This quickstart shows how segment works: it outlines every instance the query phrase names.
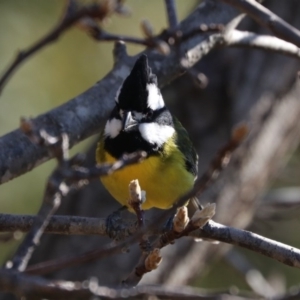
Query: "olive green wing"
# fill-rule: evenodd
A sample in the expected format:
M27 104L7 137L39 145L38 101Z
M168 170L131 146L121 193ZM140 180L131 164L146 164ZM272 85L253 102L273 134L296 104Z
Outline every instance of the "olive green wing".
M177 138L176 143L179 149L184 155L185 159L186 169L190 172L196 177L198 172L198 156L194 147L191 140L190 139L188 133L182 125L178 120L177 118L173 117L174 126L177 133Z

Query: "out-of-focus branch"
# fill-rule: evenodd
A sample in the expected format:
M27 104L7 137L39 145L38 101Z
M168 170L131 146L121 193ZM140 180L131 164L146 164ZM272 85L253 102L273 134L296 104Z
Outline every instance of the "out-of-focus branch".
M290 289L290 291L283 295L271 298L273 299L271 300L298 300L300 297L300 291L299 287L295 286Z
M79 188L88 182L86 181L101 176L110 174L115 171L124 168L126 165L138 162L147 155L143 152L126 155L119 160L112 164L108 164L98 165L90 169L82 167L84 160L78 155L73 158L69 159L68 151L69 147L68 138L66 134L62 133L61 138L57 138L50 135L42 129L35 128L34 124L29 120L23 119L21 123L21 129L33 143L44 146L57 158L58 165L49 178L45 191L42 205L33 223L32 227L21 244L12 260L7 263L7 268L20 271L24 271L33 252L38 244L43 233L49 222L50 218L56 211L60 205L61 199L67 195L71 189Z
M98 132L101 125L113 107L115 95L119 86L128 74L136 58L122 55L122 59L115 64L114 68L107 76L81 95L69 101L63 105L49 112L34 119L33 122L37 128L43 128L50 134L54 136L59 136L62 127L69 137L70 147L89 136ZM0 184L31 170L51 157L45 149L32 144L24 134L18 129L0 138ZM157 54L157 52L152 50L146 51L151 66L153 70L158 76L160 87L181 74L186 67L183 67L180 60L185 57L187 61L191 60L189 64L189 68L198 61L192 57L187 57L185 52L204 42L207 38L202 35L196 35L178 45L181 50L178 60L178 51L171 49L170 54L166 57ZM199 26L199 20L203 23L211 24L212 22L227 24L237 13L234 9L218 2L214 4L207 0L205 7L200 6L185 20L180 24L178 29L184 34ZM197 49L202 53L207 50Z
M176 29L178 25L178 20L177 15L176 4L174 0L165 0L166 9L166 13L167 13L169 27L170 31L174 32Z
M154 36L154 35L151 29L149 29L150 23L146 21L142 22L142 30L146 36L145 38L141 38L125 35L119 34L115 34L107 32L95 21L91 18L85 18L79 22L80 28L88 32L89 35L94 39L99 42L104 41L119 41L136 44L145 46L149 48L154 48L162 54L167 56L170 52L170 48L168 44L163 40L161 36Z
M50 136L41 129L37 133L31 122L26 120L22 120L21 125L21 130L32 140L37 144L42 144L47 146L49 152L51 152L57 158L58 166L50 176L45 189L43 202L35 219L30 231L20 245L11 261L7 262L6 267L13 270L24 271L33 252L39 243L44 230L48 223L50 218L56 211L60 205L62 197L69 192L69 187L64 183L64 179L61 175L60 168L66 166L68 157L67 154L69 146L68 142L68 138L66 134L62 134L60 139Z
M99 286L97 280L93 278L84 282L58 281L52 281L44 279L40 277L32 276L28 276L24 274L5 270L0 270L0 287L1 291L11 293L15 295L22 296L31 299L39 299L43 298L52 299L67 299L67 298L87 300L94 296L99 297L102 299L116 299L121 300L125 297L129 299L140 299L151 295L151 296L155 295L161 299L181 299L194 300L198 299L209 300L226 300L229 296L231 300L255 299L255 295L248 293L238 293L238 295L233 295L228 291L210 292L200 289L189 287L177 287L155 286L139 286L132 288L111 288L104 286Z
M272 287L272 286L267 279L255 266L247 257L247 256L242 254L238 249L232 249L226 254L225 258L226 262L230 264L234 269L240 273L245 281L251 288L255 293L269 299L269 298L273 297L277 294L276 288Z
M20 51L12 63L8 68L3 74L0 79L0 93L4 86L7 81L11 76L16 69L27 59L41 49L47 45L57 40L63 33L77 22L82 18L87 17L93 18L101 21L113 13L117 7L117 4L113 5L114 1L110 1L112 5L106 5L105 1L83 6L79 8L75 0L69 0L63 16L62 18L56 26L40 40L31 46L24 50Z
M60 259L52 260L38 264L37 266L32 266L29 268L29 272L49 272L85 262L97 259L120 252L122 248L140 239L142 236L150 231L154 230L174 214L178 208L185 205L188 200L196 197L216 179L221 171L228 165L232 153L244 140L248 132L248 127L242 123L234 129L231 138L225 146L221 148L212 161L208 169L201 177L196 180L193 188L178 199L171 209L167 210L158 217L151 221L147 226L142 228L135 234L123 242L122 242L115 246L108 245L102 248L93 250L89 252L80 255L64 257Z
M255 210L255 204L265 189L267 184L284 161L284 154L289 153L299 144L299 125L300 107L299 96L300 86L296 76L298 63L293 62L289 64L289 81L285 81L286 78L279 78L277 84L283 83L280 88L267 95L268 87L272 86L277 75L285 64L278 64L275 57L271 65L267 65L266 69L271 66L275 68L276 72L264 69L265 65L263 61L255 65L250 59L252 66L247 66L252 70L257 68L257 73L249 75L245 70L244 77L238 79L237 85L247 82L246 86L242 86L243 92L237 93L233 98L236 104L246 97L248 102L259 100L258 104L252 112L250 121L252 125L248 139L236 152L232 161L217 184L211 186L203 197L203 200L210 200L217 203L217 212L214 220L222 224L228 224L236 228L243 228L249 224ZM184 249L193 259L185 259L174 265L173 257L165 259L164 268L160 268L156 274L148 282L156 283L168 278L164 283L169 284L184 284L201 270L205 260L210 261L216 254L224 251L227 247L214 247L204 243L193 244L189 242ZM257 82L248 79L261 72L260 76L268 81L257 87ZM248 95L249 90L255 90L256 86L259 91L258 95ZM285 248L285 251L292 250L293 246ZM264 251L264 254L272 255L272 253ZM239 111L245 112L245 107ZM287 263L283 258L282 262ZM292 256L292 251L288 255Z
M71 147L80 141L98 131L101 124L113 106L113 100L118 87L122 82L129 72L135 58L130 58L126 55L122 55L122 59L118 61L112 71L103 79L97 83L94 87L58 108L36 118L33 121L38 128L43 128L53 136L58 136L62 127L68 135ZM50 155L44 149L30 143L28 139L18 130L16 130L0 138L0 182L3 183L28 171L49 159ZM181 74L183 70L191 67L214 47L220 40L221 34L216 34L209 37L201 35L193 35L188 39L180 43L180 48L185 49L176 61L179 53L171 49L171 53L166 57L159 56L153 51L147 51L149 62L158 77L161 86ZM199 18L203 24L212 24L215 20L215 24L223 23L225 25L237 15L236 11L217 2L212 4L208 1L203 5L198 7L196 11L180 24L178 28L182 33L183 37L199 27ZM10 145L14 145L13 149Z
M276 37L265 35L261 35L250 32L236 30L232 30L227 34L224 35L224 40L220 43L224 43L226 46L235 47L245 47L259 49L267 51L270 51L290 56L299 59L300 57L300 48L291 43L285 41Z
M159 237L156 241L152 243L149 251L142 254L137 265L123 282L124 286L136 286L142 279L145 274L152 271L156 269L160 263L162 259L160 249L172 243L176 240L184 236L187 236L196 229L201 228L214 216L215 212L215 204L208 204L205 208L197 210L194 214L191 219L188 218L187 209L186 207L182 207L178 208L176 215L174 216L172 229L171 229L159 236Z
M235 7L239 9L248 15L261 25L266 28L273 32L275 36L292 43L300 47L300 31L286 22L278 16L262 5L258 2L254 0L222 0L222 1Z

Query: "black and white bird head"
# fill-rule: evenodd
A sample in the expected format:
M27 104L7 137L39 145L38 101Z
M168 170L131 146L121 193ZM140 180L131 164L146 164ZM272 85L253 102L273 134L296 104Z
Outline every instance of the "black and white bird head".
M104 134L107 139L121 139L126 142L126 138L132 137L136 143L145 144L145 142L151 145L157 149L161 147L168 139L172 137L175 131L172 116L165 106L164 100L158 87L156 75L152 73L152 71L148 64L147 55L142 55L136 62L128 77L125 80L116 95L116 105L104 129Z

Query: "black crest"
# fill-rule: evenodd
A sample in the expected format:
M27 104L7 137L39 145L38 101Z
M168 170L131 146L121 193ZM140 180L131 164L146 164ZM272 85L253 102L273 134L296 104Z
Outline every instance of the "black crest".
M151 69L148 64L148 60L146 55L141 55L137 60L131 72L124 82L121 88L120 93L118 97L118 103L120 108L124 110L133 111L144 112L147 108L147 101L148 95L147 84L157 84L157 80L156 75L153 74Z

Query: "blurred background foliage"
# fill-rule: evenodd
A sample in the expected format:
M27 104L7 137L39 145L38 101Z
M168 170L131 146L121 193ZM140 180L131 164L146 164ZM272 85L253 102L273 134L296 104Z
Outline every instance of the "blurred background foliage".
M98 43L87 36L87 34L74 27L68 31L56 42L47 47L24 63L18 71L14 74L1 95L0 124L0 132L1 136L18 127L20 116L36 116L49 110L65 102L83 92L104 76L112 68L112 50L113 44L104 42ZM5 69L19 50L26 48L36 41L52 28L60 18L64 5L64 1L58 0L47 1L33 0L0 0L0 71ZM54 166L55 162L51 161L35 169L31 172L1 186L0 193L0 212L4 213L25 214L34 214L40 205L46 180ZM110 22L106 23L106 30L113 33L119 33L137 36L142 36L139 24L142 19L147 18L154 26L157 33L167 27L163 0L152 0L150 5L146 5L146 1L134 0L127 0L127 4L132 10L132 15L128 18L113 16ZM225 259L212 266L212 267L200 281L196 280L195 284L204 287L223 288L233 283L241 288L249 288L240 275ZM295 284L298 270L287 267L249 251L238 250L250 259L256 267L264 272L266 276L285 274L288 286ZM268 230L274 223L273 219L265 228L263 222L258 220L253 230L260 226L260 233L299 247L296 240L285 233L292 228L299 228L299 221L295 218L290 221L290 212L285 219L274 220L280 222L280 230ZM299 185L299 170L300 162L298 153L280 175L274 186ZM183 19L198 2L194 0L182 1L177 0L179 19ZM1 244L0 261L3 261L16 245L12 243ZM93 137L72 149L72 153L84 151L92 141ZM128 45L128 54L135 54L143 50L141 46Z
M113 43L109 42L97 43L84 32L74 27L64 33L59 40L48 46L26 61L16 72L8 82L1 95L0 124L0 136L4 135L18 127L21 116L28 117L34 117L51 109L71 99L86 90L103 77L111 70L113 62L112 55ZM0 0L0 73L4 70L13 59L19 50L29 47L52 29L60 19L64 9L65 1L59 0L44 1L36 0ZM4 213L25 214L34 214L38 209L42 199L46 180L55 165L55 161L50 161L36 168L32 171L1 186L0 193L0 212ZM139 24L146 17L152 24L157 34L167 26L164 6L164 2L160 0L152 0L150 5L146 5L146 1L134 0L128 0L127 4L131 11L131 16L126 18L118 15L113 15L110 21L105 24L105 29L109 32L143 37ZM180 20L186 17L198 1L194 0L187 1L176 1ZM14 242L1 245L0 261L3 261L15 246ZM81 152L88 148L94 138L93 137L72 148L71 153ZM136 45L127 45L128 54L133 55L143 50L144 47ZM89 1L80 1L84 3Z
M74 27L68 31L56 42L45 48L24 63L7 84L1 96L0 125L0 135L3 135L18 127L20 116L36 116L49 110L65 102L83 92L108 73L112 67L112 53L113 43L104 42L98 43L91 39L88 35ZM12 60L19 49L27 48L51 29L58 21L63 11L65 1L59 0L45 1L33 0L27 0L6 1L0 0L0 71L4 69ZM45 179L53 167L53 163L49 162L29 173L2 186L0 193L1 201L0 206L1 212L18 213L34 213L38 208L43 190ZM151 5L147 6L147 14L145 14L145 2L136 0L127 1L128 6L132 9L132 16L127 18L114 15L106 25L106 29L111 32L136 36L141 36L139 25L140 21L146 17L150 20L157 33L167 26L163 1L159 0L152 1ZM196 1L190 1L184 2L178 1L178 8L180 19L184 18L191 10ZM129 45L128 50L129 54L135 54L143 50L144 47ZM86 142L71 151L75 152L82 151L86 146Z

